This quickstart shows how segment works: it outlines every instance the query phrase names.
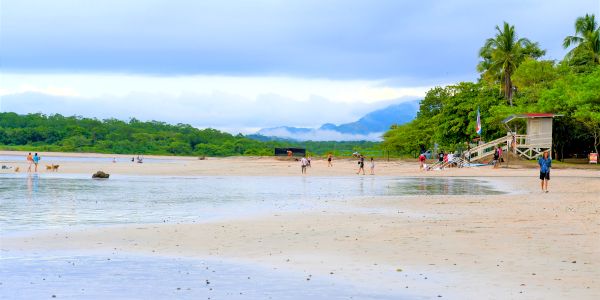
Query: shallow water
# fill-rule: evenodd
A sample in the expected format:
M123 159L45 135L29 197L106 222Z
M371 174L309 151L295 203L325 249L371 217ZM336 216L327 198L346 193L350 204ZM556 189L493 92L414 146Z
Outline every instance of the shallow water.
M108 225L130 223L197 222L279 211L325 208L336 200L375 196L484 194L499 193L488 184L479 180L452 178L339 177L258 177L254 176L206 177L115 176L107 180L92 180L87 176L56 174L38 174L28 175L0 174L0 228L4 234L22 231L56 228L78 225Z
M391 290L385 293L364 290L335 280L335 275L321 276L268 269L263 267L204 260L116 255L97 255L93 256L67 255L58 253L50 256L28 255L0 258L0 299L54 299L53 295L58 299L291 299L409 299Z
M379 196L427 195L500 194L488 182L472 179L450 178L408 178L363 176L341 177L260 177L253 176L207 177L116 176L106 180L94 180L85 175L45 174L0 174L0 237L29 235L30 231L57 229L73 226L91 226L136 223L189 223L286 211L343 209L354 199L368 199ZM2 250L0 254L0 299L32 299L51 298L55 295L57 299L211 299L417 299L422 297L376 287L369 290L343 282L334 276L312 277L302 272L270 269L260 266L228 262L162 257L151 257L92 252L81 250L76 253L60 253L44 251L35 253Z

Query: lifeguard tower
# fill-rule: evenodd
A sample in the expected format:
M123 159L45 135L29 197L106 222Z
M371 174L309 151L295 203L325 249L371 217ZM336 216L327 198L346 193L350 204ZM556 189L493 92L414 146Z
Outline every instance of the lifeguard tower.
M549 113L529 113L527 114L517 114L509 116L502 121L508 129L507 135L498 139L483 144L469 150L465 154L465 158L470 158L471 161L480 160L486 157L493 155L495 147L500 147L505 151L510 151L522 157L529 159L533 159L537 157L547 150L551 150L552 146L552 132L553 118L561 115ZM526 134L518 134L510 129L508 123L516 119L526 119Z

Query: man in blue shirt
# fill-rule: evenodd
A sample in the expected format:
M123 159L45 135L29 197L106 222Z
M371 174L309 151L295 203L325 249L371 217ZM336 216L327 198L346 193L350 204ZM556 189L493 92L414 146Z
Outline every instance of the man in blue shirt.
M542 192L544 192L548 193L548 182L550 179L550 172L552 161L552 160L549 156L549 155L548 151L544 151L542 157L538 158L538 163L540 167L540 176Z

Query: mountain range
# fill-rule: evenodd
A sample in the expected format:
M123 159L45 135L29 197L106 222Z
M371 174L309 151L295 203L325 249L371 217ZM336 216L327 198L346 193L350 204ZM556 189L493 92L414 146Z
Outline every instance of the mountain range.
M394 124L403 124L409 122L414 119L418 110L419 101L411 101L392 105L370 112L354 122L337 125L330 123L323 124L318 128L310 128L287 126L260 129L255 135L249 135L249 137L264 140L269 138L274 139L281 138L285 139L323 141L362 140L377 141L381 140L381 135L386 131Z

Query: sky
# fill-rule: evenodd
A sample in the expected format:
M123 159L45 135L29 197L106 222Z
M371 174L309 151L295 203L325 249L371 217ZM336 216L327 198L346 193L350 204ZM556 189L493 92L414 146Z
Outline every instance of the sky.
M38 1L26 0L0 0L0 110L22 113L40 112L103 118L156 120L222 129L234 133L251 133L265 127L288 126L317 127L324 123L344 123L354 121L370 111L392 104L421 98L430 87L477 79L478 51L486 39L494 35L496 26L505 21L515 25L518 35L539 43L547 52L546 59L561 59L566 52L561 45L565 36L574 34L574 20L589 12L600 16L600 0L512 0L498 1L464 0L449 1L353 0L254 1L118 0L89 1L69 0Z

